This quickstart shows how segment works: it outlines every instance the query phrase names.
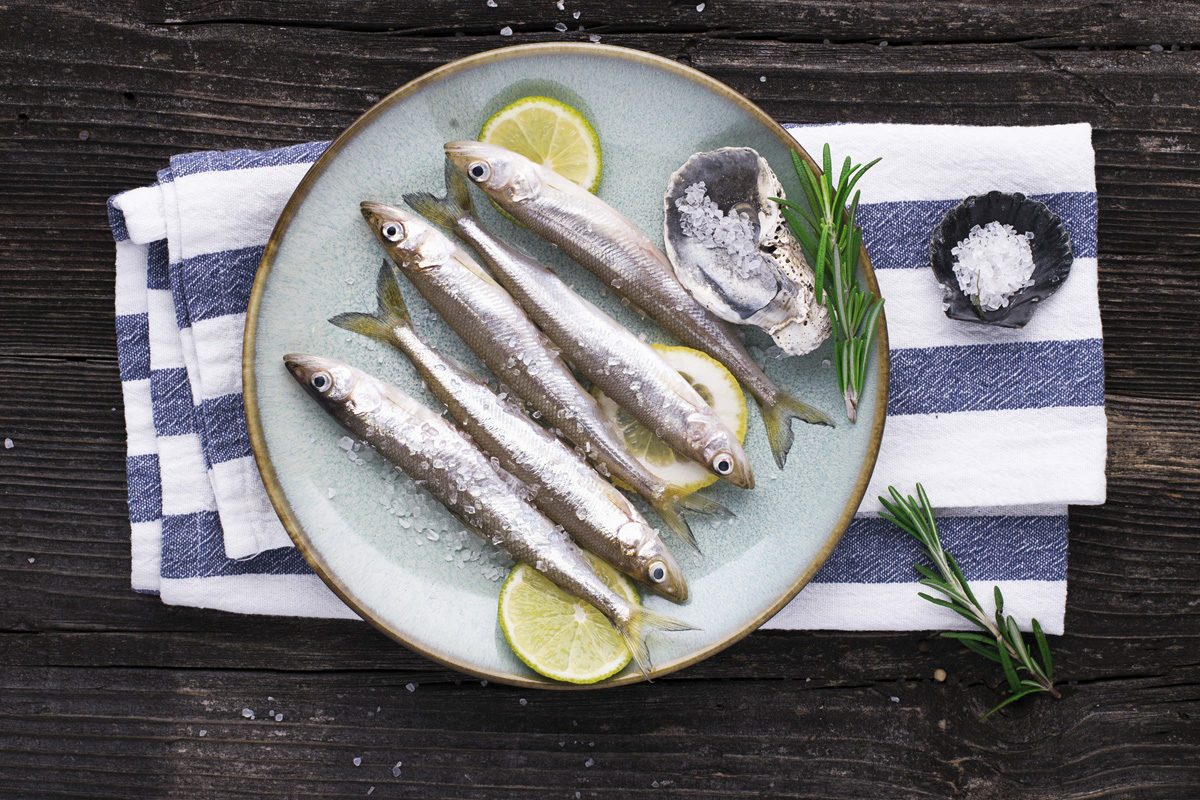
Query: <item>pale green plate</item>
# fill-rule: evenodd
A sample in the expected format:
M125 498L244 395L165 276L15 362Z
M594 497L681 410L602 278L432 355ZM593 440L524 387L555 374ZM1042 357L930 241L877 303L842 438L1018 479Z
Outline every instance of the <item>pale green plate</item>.
M385 463L356 464L337 444L344 432L289 377L280 356L295 351L338 357L429 400L404 357L330 325L326 319L345 310L374 309L373 284L383 253L358 212L363 199L398 202L403 192L442 189L442 143L474 138L489 114L527 94L551 95L582 110L596 126L604 152L600 196L640 224L648 235L661 242L663 196L668 176L695 152L733 145L755 147L773 165L790 197L802 197L790 165L788 134L750 102L716 80L674 62L628 49L588 44L554 44L505 48L454 62L400 88L355 122L310 170L282 214L259 267L247 319L244 367L246 410L255 454L271 497L290 534L316 571L363 617L422 654L466 672L511 683L557 686L534 675L509 651L497 624L498 569L490 560L469 561L446 540L447 516L417 501L403 521L390 511ZM757 489L747 492L721 483L707 492L737 514L729 523L693 522L704 556L671 542L690 583L691 600L681 608L653 595L645 604L693 623L700 631L652 635L649 645L658 676L714 653L755 629L791 599L824 561L853 517L873 468L884 425L888 347L882 324L857 424L847 424L825 347L805 357L768 361L771 376L838 419L836 430L795 423L796 441L784 473L774 466L756 408L752 408L746 447L756 473ZM671 339L621 305L581 268L480 201L477 206L493 229L543 258L581 291L652 342ZM409 285L403 287L421 335L486 376L486 372ZM629 668L600 686L641 680L641 674ZM877 293L874 276L867 264L863 277Z

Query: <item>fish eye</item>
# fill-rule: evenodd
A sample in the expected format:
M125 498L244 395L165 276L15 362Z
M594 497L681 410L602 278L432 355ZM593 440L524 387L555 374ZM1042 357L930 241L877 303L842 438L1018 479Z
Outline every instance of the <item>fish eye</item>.
M325 392L332 384L332 380L329 374L323 371L314 373L310 379L310 384L317 392Z
M471 163L468 167L467 171L470 178L477 182L485 181L489 176L491 171L490 166L485 162L481 161L477 161Z
M667 573L665 566L661 561L654 561L648 566L647 573L651 581L657 584L662 582L666 579Z
M381 233L384 239L390 242L396 242L403 238L404 234L404 230L403 226L395 222L387 222L381 228Z
M733 470L733 459L728 455L723 453L717 455L713 462L713 468L716 473L723 476L730 474Z

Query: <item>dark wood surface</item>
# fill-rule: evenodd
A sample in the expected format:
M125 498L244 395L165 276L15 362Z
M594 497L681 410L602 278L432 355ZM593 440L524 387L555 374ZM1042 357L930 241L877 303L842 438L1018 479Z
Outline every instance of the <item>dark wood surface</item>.
M710 0L705 4L567 0L565 13L550 0L385 1L55 0L0 5L0 435L17 446L0 452L0 798L389 798L801 797L810 798L1200 798L1200 119L1200 8L1186 2L958 2ZM535 693L467 680L400 648L363 623L269 619L170 607L130 591L122 410L113 331L113 251L103 200L117 191L150 182L171 153L194 149L273 146L334 136L381 95L436 65L504 44L584 38L589 35L681 60L727 82L784 122L885 121L997 124L1089 121L1094 125L1100 212L1100 267L1110 427L1108 504L1072 510L1067 635L1051 640L1066 697L1027 701L982 724L976 716L996 700L994 671L953 644L924 633L758 633L710 660L651 685L594 693Z

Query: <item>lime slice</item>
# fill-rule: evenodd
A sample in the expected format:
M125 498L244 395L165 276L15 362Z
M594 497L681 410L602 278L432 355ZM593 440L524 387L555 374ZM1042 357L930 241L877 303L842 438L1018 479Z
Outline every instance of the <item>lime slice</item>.
M684 493L692 493L720 479L704 466L674 451L632 416L600 391L593 389L601 410L617 432L621 435L635 457L652 473ZM690 383L732 431L744 442L747 427L748 411L744 395L736 379L722 364L703 352L691 348L654 344L655 350Z
M595 192L600 182L602 163L599 139L591 124L578 110L552 98L532 96L515 101L497 112L484 123L479 135L479 141L503 146L548 167L590 191Z
M608 619L597 609L582 599L569 595L529 565L520 562L512 571L502 587L499 600L499 621L506 640L517 656L538 674L557 680L580 684L594 683L615 674L626 666L632 658L630 652ZM606 563L591 554L587 555L598 576L611 588L631 603L639 604L639 597L632 583Z

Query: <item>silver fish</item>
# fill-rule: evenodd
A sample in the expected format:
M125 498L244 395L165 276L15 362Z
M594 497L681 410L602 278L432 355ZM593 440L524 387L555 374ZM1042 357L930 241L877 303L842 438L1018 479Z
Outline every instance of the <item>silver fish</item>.
M697 302L679 282L666 256L635 224L603 201L557 173L505 148L481 142L464 141L447 143L444 148L453 165L515 219L560 248L687 345L708 353L726 366L758 402L776 463L782 468L794 439L790 424L791 418L832 426L832 420L822 412L796 398L774 383L757 365L729 326Z
M738 438L687 381L661 358L656 351L566 284L559 276L526 253L506 243L487 231L474 216L468 185L459 173L447 164L447 197L441 200L428 193L404 195L407 203L427 218L470 243L494 275L563 354L568 363L677 452L701 464L729 482L743 488L753 488L753 472Z
M528 563L569 594L583 599L604 613L629 647L639 667L647 674L652 665L642 636L650 630L692 630L688 624L650 612L613 591L596 575L583 552L566 534L530 505L479 449L446 420L404 392L337 360L302 354L284 355L286 367L307 392L354 435L372 446L414 480L421 480L436 499L485 539L505 548L515 559Z
M396 278L395 267L383 263L376 282L378 307L374 314L351 312L332 317L332 324L395 346L413 363L425 385L478 447L496 459L498 465L530 487L533 504L554 522L558 523L581 545L669 599L682 603L689 595L682 571L655 531L629 501L566 445L528 418L514 403L506 402L468 371L424 342L415 331Z
M718 514L725 511L720 505L697 494L684 496L640 465L609 425L594 398L580 385L554 348L515 301L479 264L428 222L412 212L381 203L363 202L360 210L393 261L448 324L484 362L494 375L534 409L534 416L540 416L595 463L602 475L614 478L646 498L670 529L695 548L695 540L679 509Z

